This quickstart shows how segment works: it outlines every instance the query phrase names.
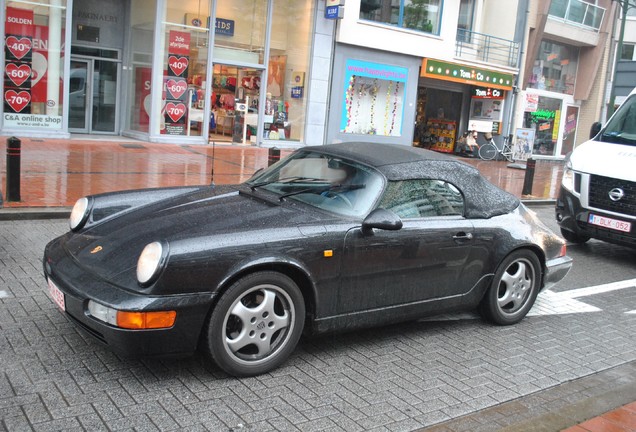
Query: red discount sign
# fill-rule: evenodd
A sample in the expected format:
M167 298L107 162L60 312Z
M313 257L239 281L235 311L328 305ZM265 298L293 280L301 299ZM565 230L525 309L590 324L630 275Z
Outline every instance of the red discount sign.
M29 104L31 100L31 96L29 92L23 91L17 92L13 90L7 90L5 93L5 101L14 112L19 113Z
M172 121L174 123L178 123L185 114L186 112L186 108L185 104L181 103L174 103L170 102L166 104L165 112Z
M187 90L187 82L184 80L179 80L169 79L166 84L168 91L172 97L172 99L180 99Z
M189 63L188 57L169 56L168 63L170 70L177 76L181 76L187 70Z
M14 63L7 63L5 70L5 72L9 79L18 87L22 86L32 75L32 70L30 66L26 64L18 65Z
M23 59L32 49L32 42L30 38L24 37L19 38L14 36L10 36L6 38L6 47L15 58L19 60Z

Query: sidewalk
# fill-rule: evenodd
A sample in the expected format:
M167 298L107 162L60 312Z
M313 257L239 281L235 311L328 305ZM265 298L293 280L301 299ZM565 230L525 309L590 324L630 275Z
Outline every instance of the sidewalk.
M152 187L207 184L229 184L244 182L257 170L268 165L268 148L222 144L210 145L182 145L149 143L121 137L93 137L83 136L68 140L21 138L21 180L20 201L8 201L6 195L6 137L0 137L0 189L4 201L0 206L7 208L51 208L72 206L77 199L85 195L119 190ZM562 168L562 162L538 161L531 195L522 196L525 170L510 168L507 161L482 161L478 159L459 158L478 168L491 182L521 198L532 200L554 200L558 193ZM291 151L282 149L280 154L284 156Z

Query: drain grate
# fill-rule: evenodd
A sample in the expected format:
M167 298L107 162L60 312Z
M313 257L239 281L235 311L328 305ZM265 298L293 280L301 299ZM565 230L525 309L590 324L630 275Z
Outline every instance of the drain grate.
M130 149L145 149L146 147L140 144L130 143L126 144L121 144L122 147Z

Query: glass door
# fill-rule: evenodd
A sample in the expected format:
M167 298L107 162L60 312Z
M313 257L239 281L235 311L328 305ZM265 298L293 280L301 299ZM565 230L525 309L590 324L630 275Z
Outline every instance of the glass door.
M117 103L118 93L117 89L119 62L97 59L83 59L73 58L71 62L71 68L69 84L69 131L76 133L91 133L113 134L117 133Z
M69 83L69 128L72 132L79 133L89 133L89 119L90 113L88 110L91 89L88 84L92 78L92 68L88 67L93 65L91 60L71 60L70 76Z

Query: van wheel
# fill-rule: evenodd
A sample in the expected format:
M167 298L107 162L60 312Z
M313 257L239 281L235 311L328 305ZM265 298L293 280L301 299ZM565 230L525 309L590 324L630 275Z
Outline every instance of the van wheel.
M582 244L590 240L590 237L586 235L580 235L575 233L575 232L567 230L563 228L560 229L560 230L563 237L568 241L572 243L578 244Z

